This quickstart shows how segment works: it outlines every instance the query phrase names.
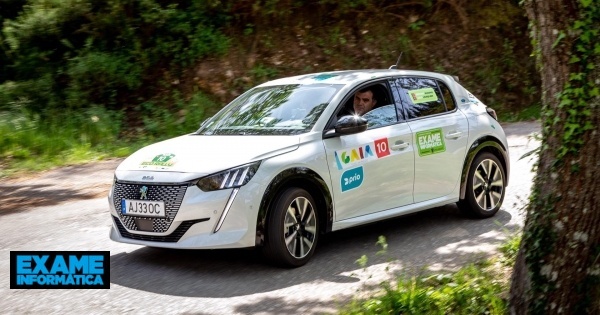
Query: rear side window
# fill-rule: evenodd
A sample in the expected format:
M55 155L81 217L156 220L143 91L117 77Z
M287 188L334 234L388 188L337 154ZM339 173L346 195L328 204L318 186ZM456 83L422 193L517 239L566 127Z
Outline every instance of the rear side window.
M437 81L437 82L439 86L448 111L452 111L456 108L456 104L454 100L453 96L449 89L443 82Z
M446 107L442 93L438 85L436 80L428 78L414 77L401 77L390 80L392 85L398 92L393 95L400 98L396 101L400 103L404 109L407 119L414 119L439 114L446 112Z

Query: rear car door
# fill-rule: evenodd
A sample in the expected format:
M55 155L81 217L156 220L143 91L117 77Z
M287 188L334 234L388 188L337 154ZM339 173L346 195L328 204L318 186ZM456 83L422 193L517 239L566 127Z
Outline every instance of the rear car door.
M450 90L441 80L427 77L399 77L392 80L391 85L398 102L402 105L407 122L413 134L412 141L415 145L414 153L415 157L414 164L415 177L414 182L414 199L415 203L445 196L451 193L459 185L463 163L465 157L468 137L468 122L464 114L456 108L456 102Z
M380 86L385 88L378 97L378 106L363 116L370 122L367 130L360 133L323 139L326 152L331 176L335 215L335 221L344 220L413 203L413 182L414 148L411 140L412 134L408 125L404 120L389 93L389 87L387 82L380 82ZM351 104L353 93L348 96L347 106L351 108Z

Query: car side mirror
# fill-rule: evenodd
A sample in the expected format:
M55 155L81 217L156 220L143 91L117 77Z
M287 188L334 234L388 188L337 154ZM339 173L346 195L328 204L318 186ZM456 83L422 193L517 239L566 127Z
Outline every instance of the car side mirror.
M335 130L336 134L345 135L353 134L362 132L366 130L368 126L367 119L357 115L347 115L341 117L338 121L335 126Z

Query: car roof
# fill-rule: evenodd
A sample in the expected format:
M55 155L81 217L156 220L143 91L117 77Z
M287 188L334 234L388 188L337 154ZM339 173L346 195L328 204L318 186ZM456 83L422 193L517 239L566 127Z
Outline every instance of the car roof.
M323 83L328 84L344 84L344 85L363 82L393 76L405 75L416 76L423 76L434 77L447 80L454 80L451 76L434 72L410 70L388 69L368 69L366 70L351 70L324 72L307 74L282 78L263 83L259 86L266 86L292 84L297 84L306 85Z

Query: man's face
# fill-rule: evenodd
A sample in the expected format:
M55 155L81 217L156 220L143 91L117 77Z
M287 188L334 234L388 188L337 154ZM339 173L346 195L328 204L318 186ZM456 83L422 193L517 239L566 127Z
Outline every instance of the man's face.
M362 115L369 111L375 106L376 102L373 98L373 93L370 91L366 91L362 93L360 92L356 92L354 98L354 108L355 114L360 115Z

